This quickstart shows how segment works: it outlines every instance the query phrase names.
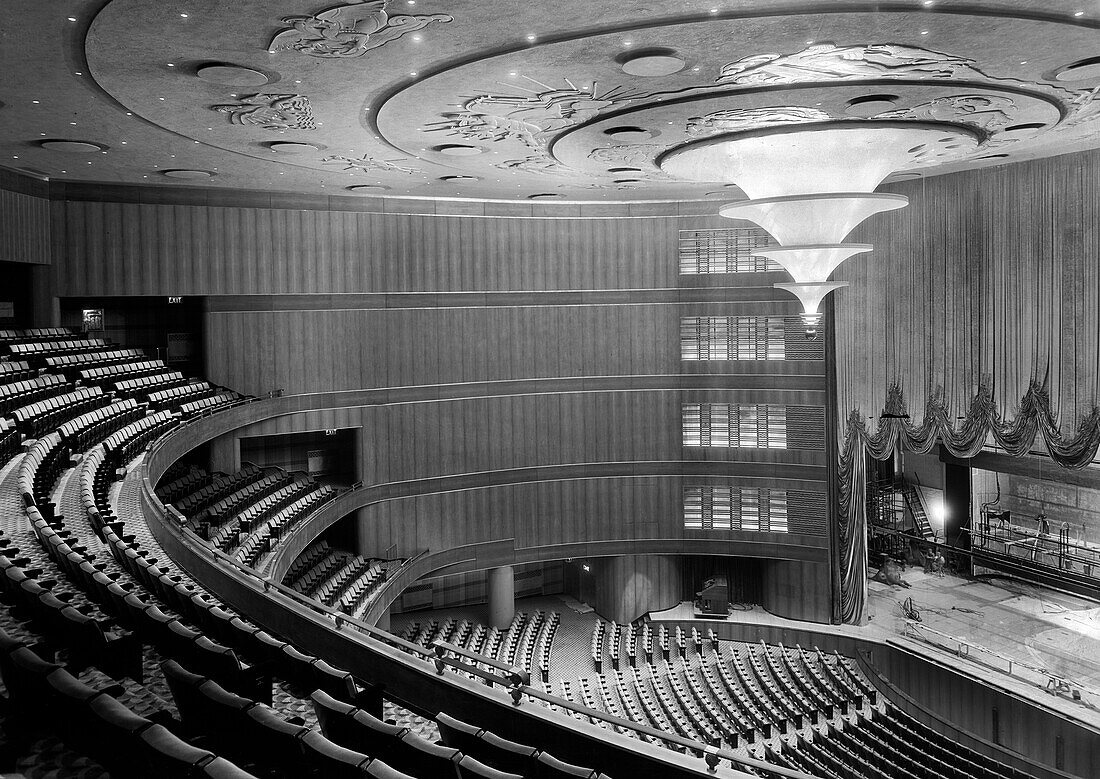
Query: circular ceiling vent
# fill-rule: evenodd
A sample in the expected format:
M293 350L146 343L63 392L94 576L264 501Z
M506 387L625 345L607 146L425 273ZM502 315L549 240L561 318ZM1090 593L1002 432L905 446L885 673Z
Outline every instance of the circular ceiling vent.
M162 175L170 178L186 180L197 180L206 179L214 177L217 174L211 171L193 169L171 169L162 171Z
M643 171L639 168L635 167L613 167L606 169L611 173L640 173Z
M895 108L899 96L886 94L873 94L854 98L848 102L845 113L851 116L862 117L870 117Z
M686 65L686 61L672 50L668 49L648 49L634 52L620 59L621 67L626 74L644 77L658 77L670 75L681 71Z
M615 179L614 183L620 185L641 183L641 180L636 178L623 178L621 179Z
M93 153L103 151L109 148L105 145L87 141L68 140L58 139L45 140L40 142L41 147L52 151L72 153Z
M528 199L533 200L543 200L560 199L564 198L564 195L560 193L535 193L527 196Z
M445 144L433 147L433 151L450 156L474 156L483 153L483 149L477 146L462 144Z
M658 132L635 126L616 126L604 130L604 135L612 138L618 141L629 142L635 142L655 138Z
M253 69L241 66L222 64L211 64L198 67L196 71L197 77L208 82L221 85L240 86L261 86L267 84L270 80L266 74Z
M379 184L361 184L346 187L347 191L358 193L371 193L389 190L391 187Z
M287 154L294 155L318 151L319 147L312 144L301 142L285 142L279 141L269 143L268 148L272 151L281 154Z
M998 139L1006 138L1021 139L1033 136L1043 129L1046 125L1040 122L1012 125L1004 128L1001 132L996 135Z
M1100 56L1097 56L1066 65L1056 70L1054 77L1057 81L1069 82L1100 79Z

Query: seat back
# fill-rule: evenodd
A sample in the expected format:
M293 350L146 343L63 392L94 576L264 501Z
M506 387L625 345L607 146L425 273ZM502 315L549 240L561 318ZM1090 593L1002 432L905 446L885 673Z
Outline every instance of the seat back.
M523 775L501 771L482 763L469 755L464 755L459 762L459 774L462 779L470 779L477 777L484 779L524 779Z
M541 752L537 758L537 764L534 776L538 779L568 779L572 777L581 777L585 779L596 779L597 773L594 769L573 765L560 760L545 752Z
M325 738L320 732L311 730L301 738L307 760L315 769L317 776L327 779L361 779L365 775L365 768L370 759L367 755L341 747Z
M457 749L465 754L477 753L481 745L478 740L483 730L441 712L436 717L441 739L445 745Z

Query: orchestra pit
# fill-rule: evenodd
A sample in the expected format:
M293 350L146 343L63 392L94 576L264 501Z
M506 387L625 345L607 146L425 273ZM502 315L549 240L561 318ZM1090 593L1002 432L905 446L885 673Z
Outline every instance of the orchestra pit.
M1094 0L669 0L665 2L452 0L5 0L0 18L0 779L705 779L1089 779L1100 775L1100 9Z

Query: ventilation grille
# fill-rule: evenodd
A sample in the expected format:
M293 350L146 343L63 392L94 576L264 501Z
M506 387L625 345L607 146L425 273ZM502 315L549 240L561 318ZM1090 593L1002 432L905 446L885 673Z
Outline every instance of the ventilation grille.
M788 341L784 317L699 316L701 317L681 317L681 359L685 361L786 360L786 345Z
M748 489L708 485L690 486L683 488L684 528L703 530L732 530L757 532L825 535L825 494L773 489Z
M781 271L781 267L769 259L751 254L753 250L772 243L768 234L759 228L727 228L702 230L679 230L679 273L683 275L749 273Z

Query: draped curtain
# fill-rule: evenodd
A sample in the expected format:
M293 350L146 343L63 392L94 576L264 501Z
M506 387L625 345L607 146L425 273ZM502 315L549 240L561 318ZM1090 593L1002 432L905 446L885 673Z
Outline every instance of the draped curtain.
M849 419L840 454L841 496L839 527L842 592L838 616L845 621L860 620L865 592L865 452L883 460L899 449L926 453L941 443L955 456L971 457L988 444L1019 457L1037 447L1064 468L1081 468L1095 460L1100 439L1100 415L1097 410L1100 363L1100 152L1094 151L906 182L887 187L911 198L907 208L874 217L848 240L874 243L873 253L848 261L834 276L852 285L836 293L838 416Z

